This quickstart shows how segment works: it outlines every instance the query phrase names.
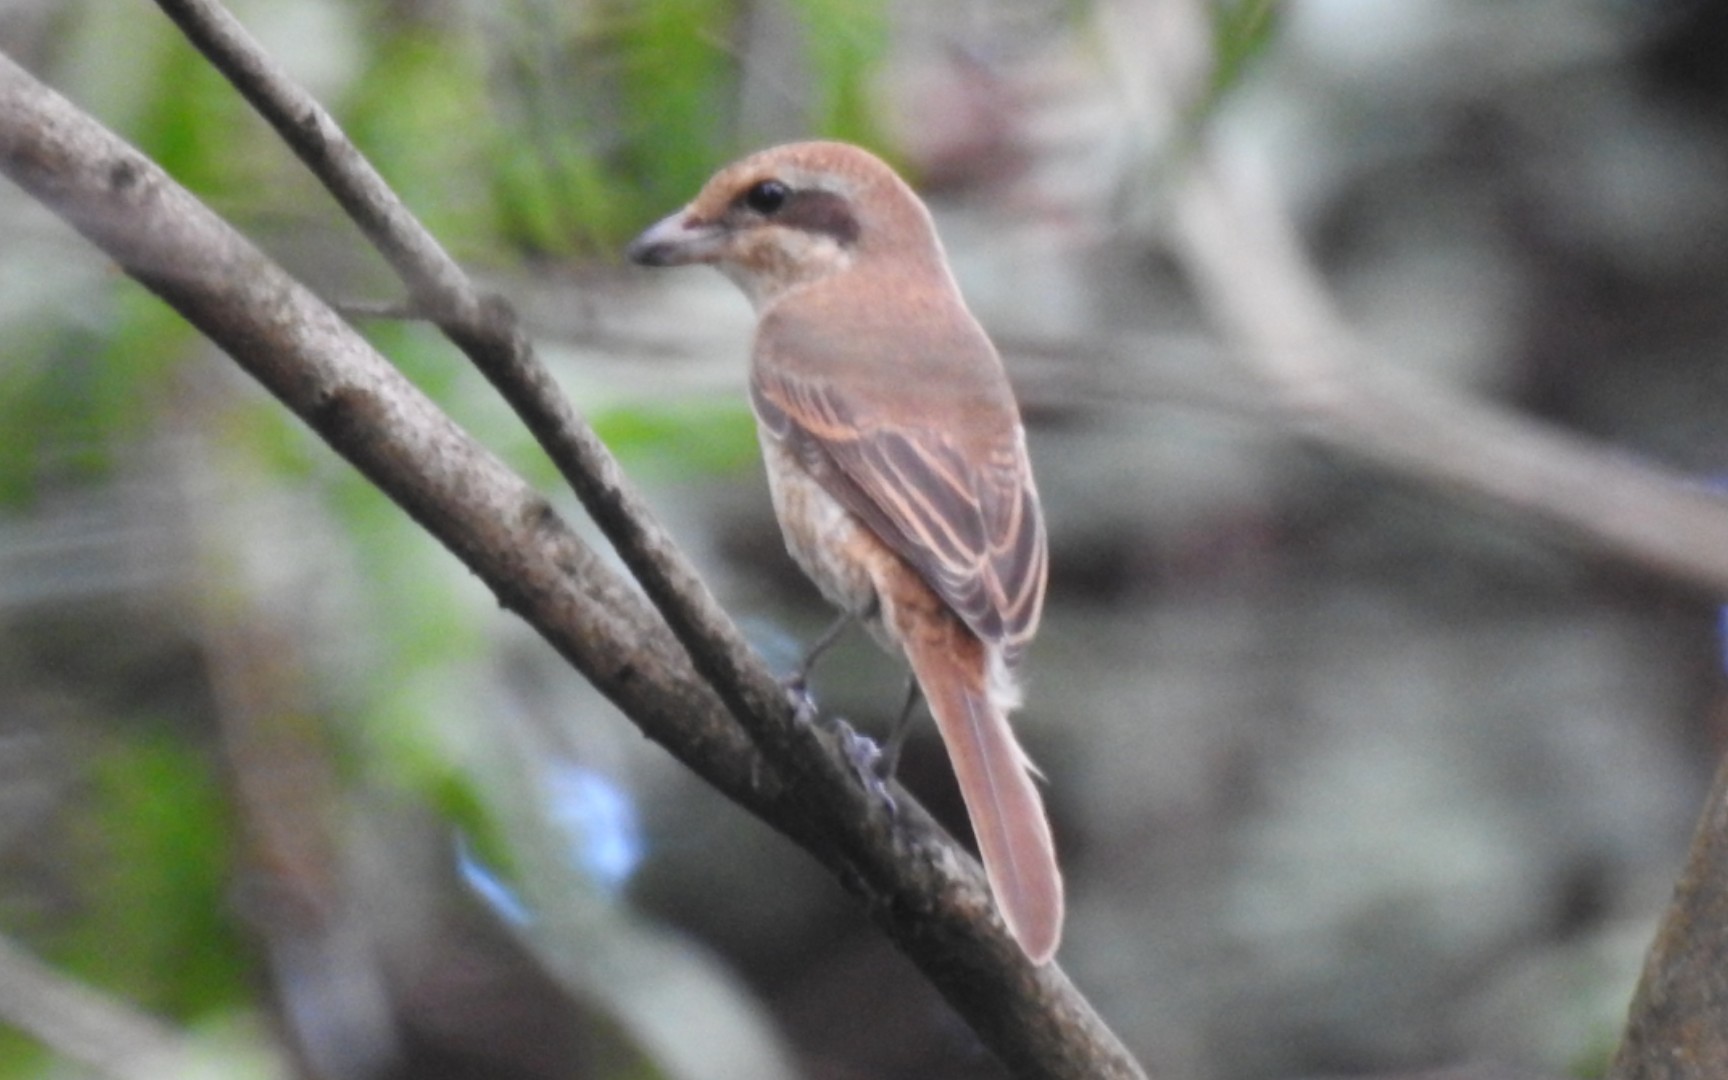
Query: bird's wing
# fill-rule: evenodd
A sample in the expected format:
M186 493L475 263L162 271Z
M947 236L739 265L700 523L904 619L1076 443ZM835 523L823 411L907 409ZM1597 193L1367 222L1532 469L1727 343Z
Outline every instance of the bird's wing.
M1011 417L995 437L985 440L984 460L972 460L953 436L924 417L916 423L895 422L861 395L848 393L834 380L799 373L782 364L758 364L752 380L752 402L763 428L790 448L822 485L913 567L982 640L1000 645L1008 662L1015 661L1037 627L1045 589L1047 554L1044 527L1018 421Z

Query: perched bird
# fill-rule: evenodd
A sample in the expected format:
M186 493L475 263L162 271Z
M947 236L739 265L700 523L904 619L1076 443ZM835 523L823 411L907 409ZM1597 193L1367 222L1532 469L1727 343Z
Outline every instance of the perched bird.
M630 260L647 266L713 264L745 291L758 313L750 388L775 509L789 552L830 602L863 621L878 641L905 656L932 712L952 762L999 909L1009 930L1031 959L1042 964L1056 951L1063 917L1063 888L1045 811L1027 759L1006 720L1019 699L1014 670L1039 621L1046 582L1046 538L1018 409L995 349L962 300L925 205L890 167L861 148L834 142L804 142L765 150L720 170L687 206L649 228L627 248Z

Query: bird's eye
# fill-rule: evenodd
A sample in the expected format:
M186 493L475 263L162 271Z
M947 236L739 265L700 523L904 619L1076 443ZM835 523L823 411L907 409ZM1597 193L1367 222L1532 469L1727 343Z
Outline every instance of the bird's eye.
M785 205L791 194L790 188L781 181L771 179L761 181L753 185L744 193L743 202L749 209L764 216L770 216L776 213Z

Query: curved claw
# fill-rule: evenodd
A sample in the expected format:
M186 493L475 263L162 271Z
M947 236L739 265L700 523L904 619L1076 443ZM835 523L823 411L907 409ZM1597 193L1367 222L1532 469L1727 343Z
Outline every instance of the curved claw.
M885 805L891 817L897 815L897 805L889 786L889 779L879 770L883 760L883 752L876 742L858 731L842 718L837 718L834 723L842 752L865 790L880 799Z
M781 685L799 720L806 723L813 722L818 716L818 706L802 674L796 674L781 681Z

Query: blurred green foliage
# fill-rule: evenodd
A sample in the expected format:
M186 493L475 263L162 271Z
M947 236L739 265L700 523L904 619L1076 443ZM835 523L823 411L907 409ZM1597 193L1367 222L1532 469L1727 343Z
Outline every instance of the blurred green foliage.
M113 457L146 433L152 420L151 406L170 391L172 372L198 335L155 298L134 287L88 291L77 299L77 321L67 321L61 312L43 312L7 329L7 362L0 365L0 431L4 431L7 453L0 457L0 506L22 510L46 488L99 482L111 475Z
M68 855L87 886L81 918L69 924L63 954L68 967L151 1011L165 1016L190 1018L237 1003L247 991L248 952L234 923L227 894L232 885L229 863L233 843L225 799L209 756L158 731L104 741L88 763L89 785L72 834L75 850Z
M1209 102L1216 102L1242 79L1255 60L1264 53L1274 38L1279 6L1276 0L1214 0L1211 6L1213 17L1213 52L1214 64L1209 96Z
M259 143L262 134L248 106L200 53L170 39L157 39L159 55L150 85L137 87L143 107L128 133L152 158L185 186L217 204L228 204L266 180L270 169L277 164Z
M616 407L596 412L590 419L594 428L621 459L664 476L676 471L689 475L734 473L754 462L757 456L756 428L751 412L742 401L707 399L675 399L656 408Z
M647 220L686 200L717 165L740 152L739 99L748 20L779 9L726 0L611 0L585 5L518 0L474 12L475 26L427 21L389 22L371 45L371 59L348 93L341 113L352 134L444 240L460 250L486 251L503 242L517 255L540 257L612 252ZM809 132L868 143L875 140L867 93L874 64L887 44L885 14L877 0L799 0L783 10L795 21L810 85L782 88L799 102ZM486 105L477 123L475 103Z
M88 356L102 344L91 332L42 320L9 327L10 348L20 357L16 361L0 365L0 429L6 432L7 452L0 461L0 506L19 513L25 511L43 484L91 482L107 474L107 432L100 425L96 398L103 375L99 365L88 364Z
M488 101L486 59L478 41L471 35L419 21L379 19L371 24L376 33L366 41L366 61L340 102L328 102L347 132L431 231L455 250L486 250L497 243L496 221L485 211L489 199L487 177L499 139L483 108Z

